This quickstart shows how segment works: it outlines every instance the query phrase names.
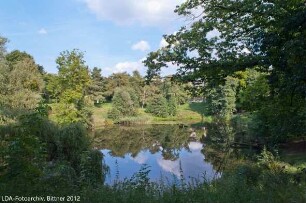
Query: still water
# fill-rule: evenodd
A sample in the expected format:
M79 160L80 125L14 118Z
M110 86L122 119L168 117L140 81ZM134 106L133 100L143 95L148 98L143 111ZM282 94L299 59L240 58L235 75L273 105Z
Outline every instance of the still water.
M94 142L96 148L100 149L104 156L104 163L110 168L110 172L106 179L106 183L111 185L115 181L127 179L131 178L133 174L139 171L144 164L148 166L150 170L149 177L151 181L163 181L167 183L174 183L178 181L183 177L188 182L199 181L203 181L204 178L209 180L219 175L218 174L211 163L205 159L204 150L206 145L196 139L190 139L191 134L201 138L204 134L203 130L197 130L195 133L192 129L182 128L176 125L155 125L153 126L129 127L115 126L101 130L96 132Z

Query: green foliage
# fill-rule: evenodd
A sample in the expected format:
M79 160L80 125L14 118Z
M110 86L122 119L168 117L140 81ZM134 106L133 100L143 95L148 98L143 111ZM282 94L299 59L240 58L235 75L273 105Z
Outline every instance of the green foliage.
M140 106L140 102L139 95L137 91L137 89L133 89L132 87L126 87L128 88L123 88L125 91L129 93L130 97L133 102L133 104L135 108L139 108Z
M92 81L90 77L88 68L85 64L84 57L83 53L75 49L71 51L65 51L60 54L56 61L59 70L58 75L48 74L45 75L45 80L47 84L44 97L50 102L56 102L50 106L52 106L51 118L59 124L64 125L71 123L81 122L88 128L92 127L91 120L91 113L86 107L86 98L88 98L87 93ZM94 77L98 77L95 72ZM91 92L92 96L95 93Z
M143 108L148 105L148 102L153 99L155 95L160 94L160 90L157 85L156 87L154 84L150 84L152 85L146 85L144 86L140 97L141 97L141 107Z
M121 116L121 112L117 109L115 108L113 108L109 110L108 113L107 117L114 120L118 120Z
M78 110L75 108L74 104L56 103L58 104L53 104L52 109L52 113L56 122L62 125L62 124L66 124L73 123L81 121L81 119L79 116Z
M101 69L94 67L94 68L91 75L92 83L89 87L88 92L89 90L88 94L94 105L101 105L105 100L104 95L103 97L104 92L103 94L105 88L104 79L101 74Z
M148 104L146 110L146 112L151 113L156 116L161 117L165 117L169 116L169 112L167 99L161 95L156 95Z
M76 50L62 52L55 62L58 64L58 79L60 84L61 90L61 94L59 98L61 102L67 103L71 103L75 104L79 108L83 104L83 100L86 91L91 82L91 80L87 66L85 64L84 57L83 53L75 49Z
M80 167L80 180L83 184L87 184L89 186L95 186L97 187L101 185L101 181L103 183L105 180L105 175L109 172L109 168L108 167L103 161L103 155L100 151L96 150L91 150L81 154Z
M78 123L60 127L47 120L43 111L37 109L37 112L25 115L17 123L4 126L0 126L0 134L4 136L1 138L0 163L0 190L2 194L21 195L33 195L37 194L56 195L68 195L72 192L80 191L83 186L89 187L103 183L105 175L108 169L102 162L102 157L101 153L90 149L89 140L84 127ZM45 108L42 105L39 109Z
M262 75L258 77L251 83L250 82L242 92L241 90L239 97L241 108L245 110L251 111L255 111L259 109L264 105L268 98L270 94L270 88L268 82L268 81L265 76L266 75Z
M209 90L207 97L207 101L209 105L209 109L211 114L221 116L227 119L230 119L234 112L236 112L236 98L238 87L238 82L237 78L236 78L229 76L225 79L225 84Z
M6 44L8 40L5 38L1 36L0 37L0 59L3 60L5 56L6 52Z
M306 108L299 105L303 105L303 101L297 106L291 106L288 98L269 100L263 108L259 111L261 118L265 125L266 129L266 135L268 139L269 139L271 143L285 142L292 138L296 138L305 134L305 123L306 117L305 112Z
M220 112L222 116L228 119L230 118L232 114L236 111L236 98L238 83L237 79L229 76L226 79L225 85L221 87L222 101L222 108L221 112Z
M87 150L88 150L89 146L89 141L87 137L86 136L86 131L84 127L77 123L73 124L71 124L63 127L59 132L58 139L59 143L58 148L59 154L59 158L63 160L68 161L74 169L79 170L81 160L81 156L80 155Z
M229 120L232 114L246 112L244 111L255 112L260 111L257 117L265 128L265 136L274 142L284 141L288 138L303 136L305 131L305 99L306 81L305 67L306 45L305 40L306 32L304 20L306 6L304 0L290 1L263 1L259 2L247 0L237 1L222 0L218 1L205 1L190 0L177 7L176 12L180 15L191 19L191 26L182 27L176 34L164 35L168 45L150 53L144 63L148 68L147 77L150 81L159 74L161 69L171 63L179 66L176 77L183 81L204 81L205 88L202 88L206 94L210 106L211 113L224 116ZM195 17L195 10L201 14Z
M235 140L236 142L247 143L267 143L266 136L265 136L267 132L259 113L257 112L253 112L255 113L250 113L238 114L234 116L231 120L231 124L233 127L235 131Z
M113 99L113 108L109 113L108 117L110 118L117 119L121 117L130 116L134 116L137 114L137 110L138 102L133 101L133 99L131 98L137 99L134 97L132 97L128 90L123 88L117 88L115 91L115 93Z
M83 108L80 110L77 109L74 104L72 104L60 102L61 103L58 103L52 104L52 110L51 119L57 123L61 125L66 125L72 123L76 123L80 122L84 124L87 128L91 128L92 124L91 120L91 116L92 114L90 110L86 108Z
M177 113L177 103L176 99L172 96L169 98L168 105L168 112L170 116L175 116Z
M107 100L110 101L111 101L113 96L114 96L115 90L116 88L121 87L125 87L129 86L129 80L130 76L126 73L125 72L123 73L114 73L111 75L106 79L105 90L104 94Z
M294 181L293 175L284 171L272 172L251 163L242 163L223 174L221 178L210 181L205 181L204 183L196 182L192 184L183 183L180 185L167 185L162 182L156 183L148 181L148 176L150 169L145 165L130 179L121 182L117 182L113 187L102 187L98 190L93 191L89 189L86 192L86 197L85 201L96 202L170 202L218 202L223 203L230 202L302 202L306 200L303 191L306 184Z
M47 101L51 102L53 101L57 103L58 101L59 103L59 97L61 93L61 88L59 79L58 75L54 74L51 74L49 73L44 75L44 80L46 83L45 93L44 96Z
M21 61L28 60L34 61L34 58L29 54L25 52L22 52L18 50L14 50L6 55L5 58L10 66L12 67L16 65L17 63ZM45 73L42 66L38 65L37 64L37 68L39 72L43 75Z
M131 89L133 89L137 97L140 98L143 91L143 86L144 88L145 83L144 79L137 70L135 71L133 71L133 73L129 80L130 85Z
M13 58L8 61L4 58L0 59L0 100L1 98L0 106L1 116L14 118L19 116L28 111L34 110L37 105L41 99L41 93L44 87L44 82L41 74L38 69L38 65L36 65L32 57L27 54L23 52L22 54L26 56L15 59ZM18 53L17 55L22 52L16 51L12 54Z

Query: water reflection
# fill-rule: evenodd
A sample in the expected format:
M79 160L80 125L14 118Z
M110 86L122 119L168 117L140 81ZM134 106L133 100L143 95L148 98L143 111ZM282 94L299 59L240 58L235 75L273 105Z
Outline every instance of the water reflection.
M104 158L105 163L110 167L110 175L106 179L106 183L111 184L117 179L122 180L125 178L129 178L140 169L143 164L149 165L151 170L148 177L153 181L158 181L162 180L172 182L180 178L181 174L188 181L195 179L202 181L204 174L206 179L214 178L215 172L211 163L205 161L205 157L203 153L203 144L198 141L190 141L190 130L173 125L161 126L155 126L133 127L125 127L115 126L109 129L102 130L95 135L95 146L100 148L105 157Z
M182 174L188 182L193 178L200 180L203 178L204 173L206 173L206 178L209 179L213 177L215 173L211 164L204 161L205 157L201 152L203 145L199 142L190 142L188 146L189 146L189 150L185 149L177 150L178 157L174 160L170 159L165 159L162 151L157 152L153 153L148 150L141 150L134 158L131 154L127 154L122 157L116 157L112 155L110 149L103 149L102 152L105 156L105 162L110 168L110 175L106 179L106 183L111 184L117 178L122 181L125 178L129 178L140 169L142 164L146 164L150 166L151 171L148 177L153 181L158 181L162 178L170 182L180 179Z

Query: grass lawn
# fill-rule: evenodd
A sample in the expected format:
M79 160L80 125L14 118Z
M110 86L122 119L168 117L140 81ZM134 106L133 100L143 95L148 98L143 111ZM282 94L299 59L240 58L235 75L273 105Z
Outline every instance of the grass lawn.
M188 104L180 105L178 108L178 112L176 116L174 116L163 118L157 117L145 112L145 109L140 108L138 109L139 117L143 117L150 118L150 124L192 124L204 122L210 122L212 118L204 116L201 116L205 114L204 108L205 109L204 105L201 103L190 103ZM111 120L107 119L107 112L112 108L112 104L110 103L106 103L99 107L92 107L93 117L94 123L96 128L98 127L102 127L106 125L111 123Z
M92 107L91 109L93 113L93 118L94 126L97 128L105 126L108 122L107 115L108 111L112 108L112 104L110 103L105 103L100 107Z

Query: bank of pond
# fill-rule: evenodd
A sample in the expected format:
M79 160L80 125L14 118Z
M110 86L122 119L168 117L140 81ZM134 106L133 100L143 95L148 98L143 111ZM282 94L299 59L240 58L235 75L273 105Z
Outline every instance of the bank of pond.
M103 161L108 167L104 187L110 189L111 193L99 193L97 200L106 198L108 202L209 202L298 202L305 201L305 175L303 169L306 165L301 162L289 164L283 161L288 158L286 148L271 152L264 146L251 144L245 145L235 145L224 140L215 141L217 131L215 126L154 125L128 126L117 125L96 131L93 137L93 145L103 153Z
M76 149L87 140L81 136L86 132L76 126L60 129L58 134L59 140L52 140L50 129L44 127L50 143L46 143L49 155L52 154L48 162L40 167L26 163L22 155L11 153L10 155L20 159L10 160L14 170L7 169L10 173L2 172L0 187L1 194L8 195L36 196L41 195L65 196L70 195L79 196L81 202L306 202L305 188L306 189L305 157L299 156L304 153L306 149L301 149L298 159L294 160L292 150L290 154L282 149L276 150L269 147L248 145L243 147L235 146L219 134L218 126L206 125L198 125L193 126L177 125L142 125L130 126L114 125L97 130L87 136L88 145L76 153L68 150ZM17 153L29 152L23 156L37 157L32 154L41 152L21 150L15 147ZM32 159L32 163L42 164L38 160Z

